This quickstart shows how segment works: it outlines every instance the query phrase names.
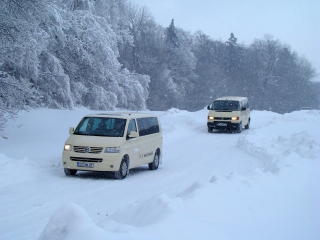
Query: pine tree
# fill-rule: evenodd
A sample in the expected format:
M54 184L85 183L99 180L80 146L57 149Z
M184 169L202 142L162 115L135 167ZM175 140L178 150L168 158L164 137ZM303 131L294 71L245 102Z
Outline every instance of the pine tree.
M169 47L174 48L178 48L180 46L176 28L174 24L174 19L172 19L170 24L168 28L166 30L166 43Z
M237 46L237 39L234 35L234 33L231 33L229 38L228 41L226 41L227 46L233 47Z

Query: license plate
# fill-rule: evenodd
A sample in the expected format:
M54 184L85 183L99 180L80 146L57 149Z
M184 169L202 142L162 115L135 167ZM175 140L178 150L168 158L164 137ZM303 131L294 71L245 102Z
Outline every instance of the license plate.
M226 127L227 125L227 123L217 123L217 126Z
M92 168L94 168L94 163L81 162L77 162L77 167Z

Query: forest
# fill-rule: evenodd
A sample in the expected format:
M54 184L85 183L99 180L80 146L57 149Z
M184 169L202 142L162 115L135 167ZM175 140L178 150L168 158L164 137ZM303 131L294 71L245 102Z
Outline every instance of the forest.
M249 96L252 109L267 110L282 113L308 108L320 108L320 84L311 80L317 75L311 64L287 45L270 36L255 40L249 45L240 44L236 33L230 33L230 37L224 41L216 40L202 32L190 33L178 27L174 19L168 19L168 26L163 27L156 23L148 9L133 4L126 0L1 0L0 8L0 120L20 110L41 107L69 109L82 106L97 110L127 109L134 110L165 110L171 108L185 109L191 111L202 109L215 98L227 95Z

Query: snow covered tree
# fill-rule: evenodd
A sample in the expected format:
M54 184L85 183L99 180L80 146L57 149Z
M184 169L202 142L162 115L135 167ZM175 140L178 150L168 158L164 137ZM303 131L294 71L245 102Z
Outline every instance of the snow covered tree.
M128 0L1 0L0 5L0 107L4 113L31 107L71 108L75 106L85 106L94 109L113 109L117 107L132 109L143 109L147 107L154 110L163 110L174 107L192 110L201 109L213 98L225 95L248 95L255 108L285 112L307 106L319 107L317 85L309 80L315 76L315 71L307 60L300 57L288 47L270 38L256 41L249 46L242 46L232 32L226 42L212 40L204 34L198 33L194 35L177 28L173 19L167 28L163 28L155 22L152 16L146 9L135 6Z
M226 84L226 75L224 74L222 61L224 52L223 50L225 47L223 43L219 41L215 41L211 40L209 36L199 31L195 36L193 48L193 52L197 60L195 72L199 76L194 85L193 92L192 96L194 100L192 106L193 109L198 109L202 108L215 98L223 96L228 94L228 87Z
M118 43L119 37L112 28L109 15L102 16L101 11L122 11L125 1L107 1L114 4L112 10L108 9L109 5L102 4L103 1L76 0L48 2L47 3L28 0L24 1L20 0L6 0L1 3L7 16L1 15L1 18L6 20L1 31L6 32L1 39L1 46L0 67L6 65L14 70L16 80L25 82L35 86L40 96L33 104L59 108L64 107L68 108L77 105L83 105L99 109L111 109L115 107L136 108L145 108L149 78L146 76L137 74L133 75L121 68L119 61ZM137 90L141 95L135 95ZM97 96L94 101L91 96ZM125 80L130 84L124 84ZM133 96L128 98L127 94Z
M190 103L189 101L192 99L190 95L193 88L193 82L197 77L194 72L196 61L193 53L192 52L192 38L184 31L175 27L173 19L165 32L165 40L164 51L162 55L162 75L160 79L163 90L167 96L162 101L163 107L171 107L186 108ZM158 96L164 96L158 89Z
M257 40L250 46L248 56L247 69L248 77L253 84L249 85L250 89L249 92L252 97L254 107L260 109L266 109L278 112L282 112L291 111L295 109L299 109L303 106L308 105L313 102L310 98L316 98L312 90L312 82L310 82L314 75L314 71L309 63L303 59L299 59L296 53L292 52L288 47L283 45L278 41L268 37L263 40Z

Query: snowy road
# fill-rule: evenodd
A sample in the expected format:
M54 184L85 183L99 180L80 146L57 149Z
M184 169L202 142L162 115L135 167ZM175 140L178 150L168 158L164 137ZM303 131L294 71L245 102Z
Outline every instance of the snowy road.
M269 112L252 112L252 128L239 134L207 133L206 124L206 110L193 113L176 110L158 113L164 133L164 146L163 163L158 171L148 171L146 167L132 170L128 178L119 182L102 174L81 172L80 176L69 178L64 176L60 161L63 144L68 134L68 127L76 125L82 116L89 112L85 108L72 111L46 110L35 110L20 115L17 120L9 122L4 134L8 139L0 138L0 239L158 239L258 239L305 239L312 240L320 239L320 187L318 183L320 174L320 129L315 127L320 125L320 111L304 111L281 115Z

